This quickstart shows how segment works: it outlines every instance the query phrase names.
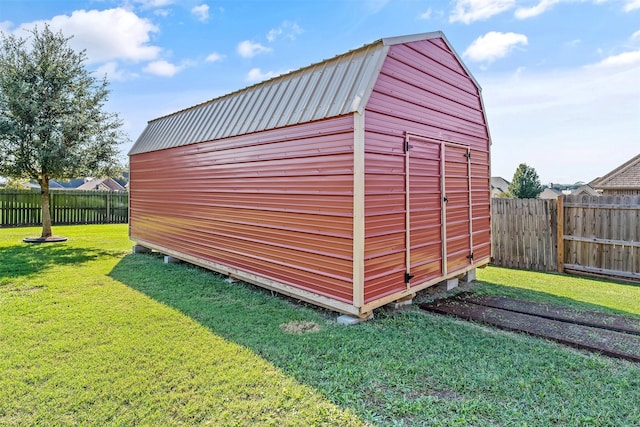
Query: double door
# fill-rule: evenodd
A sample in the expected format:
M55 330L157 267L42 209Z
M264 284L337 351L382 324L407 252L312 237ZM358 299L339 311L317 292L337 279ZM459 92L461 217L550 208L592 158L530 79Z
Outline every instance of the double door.
M405 141L406 263L406 282L409 287L464 269L473 263L473 220L471 193L471 149L467 146L408 134Z

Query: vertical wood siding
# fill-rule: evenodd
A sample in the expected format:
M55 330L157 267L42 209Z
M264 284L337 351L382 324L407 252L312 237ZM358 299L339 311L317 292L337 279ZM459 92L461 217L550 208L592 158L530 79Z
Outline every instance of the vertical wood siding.
M406 133L468 146L471 152L471 198L474 262L486 262L490 255L489 139L479 92L473 81L444 42L437 39L391 46L376 84L367 104L365 116L365 302L406 289L403 280L405 269L405 215L404 141ZM443 273L434 255L442 242L436 230L442 224L439 214L440 182L429 170L435 166L429 163L429 156L410 153L410 176L414 176L410 196L423 206L418 213L411 213L412 228L424 229L424 233L413 233L411 245L416 254L411 257L412 265L418 274L410 283L418 284ZM469 241L469 206L454 197L447 215L447 221L454 223L448 228L447 253L451 258L449 269L464 268L469 248L464 246L464 240ZM452 172L449 178L454 186L461 185L452 162Z
M352 303L353 245L353 116L348 116L209 142L205 142L131 156L131 238L145 241L205 260L215 262L348 303Z

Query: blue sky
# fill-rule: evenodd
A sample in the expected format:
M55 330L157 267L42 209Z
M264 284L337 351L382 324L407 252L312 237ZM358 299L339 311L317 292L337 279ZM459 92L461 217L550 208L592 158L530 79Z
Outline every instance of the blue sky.
M320 61L381 38L442 30L481 86L492 139L492 174L511 179L519 163L526 163L538 170L542 183L591 181L640 153L640 0L460 0L444 1L360 0L235 1L207 0L0 0L0 31L26 37L25 29L48 22L52 28L72 37L71 45L88 53L87 67L110 80L111 94L108 109L121 115L132 141L121 148L126 153L149 120L244 87L270 77Z

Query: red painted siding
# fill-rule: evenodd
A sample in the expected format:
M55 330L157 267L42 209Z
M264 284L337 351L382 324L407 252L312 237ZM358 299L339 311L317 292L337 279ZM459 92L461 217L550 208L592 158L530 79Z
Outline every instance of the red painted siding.
M131 239L139 239L206 260L239 269L341 301L351 303L353 298L353 117L349 115L328 120L209 142L204 142L131 156Z
M446 243L447 273L470 265L469 254L473 252L475 262L484 261L490 256L489 185L489 140L479 92L473 81L442 40L434 39L391 46L365 110L365 303L405 289L406 237L405 184L409 180L410 214L410 272L415 276L410 283L415 285L443 276L442 244ZM409 151L409 177L405 173L404 141L407 133L426 137L417 139ZM446 242L442 242L442 201L444 194L448 199L446 210ZM468 149L471 153L470 166L463 155ZM472 233L469 226L470 204ZM445 175L443 184L441 173L444 169ZM444 184L445 194L440 190Z

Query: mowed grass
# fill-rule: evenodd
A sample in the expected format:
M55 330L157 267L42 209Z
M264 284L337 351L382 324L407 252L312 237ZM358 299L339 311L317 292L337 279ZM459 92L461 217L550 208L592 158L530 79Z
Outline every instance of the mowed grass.
M125 225L108 226L54 227L55 233L70 237L64 244L30 246L21 243L22 237L39 234L37 229L0 229L0 409L0 425L223 425L362 425L352 412L339 409L310 387L301 384L249 349L213 333L205 326L172 308L111 277L111 273L131 249ZM149 259L155 266L147 278L169 287L181 282L179 270L164 278L164 266L155 259Z
M336 325L334 313L302 304L244 283L229 284L213 273L187 264L163 264L158 254L131 254L125 226L56 227L53 231L71 238L65 245L27 246L19 242L23 236L38 234L36 229L0 230L0 406L0 425L56 424L185 425L357 425L364 422L376 425L640 425L640 365L571 349L538 339L424 312L414 306L403 311L376 310L375 320L351 327ZM480 273L479 290L538 300L555 300L605 310L633 313L637 306L613 303L614 298L595 297L583 301L576 294L585 286L617 289L616 293L636 290L612 283L550 275L488 268ZM541 280L552 289L523 285ZM576 289L564 295L565 284Z
M592 309L611 313L640 316L640 284L634 284L600 280L574 276L492 267L477 270L477 279L483 283L475 289L479 292L521 298L534 301L568 305L578 308Z

